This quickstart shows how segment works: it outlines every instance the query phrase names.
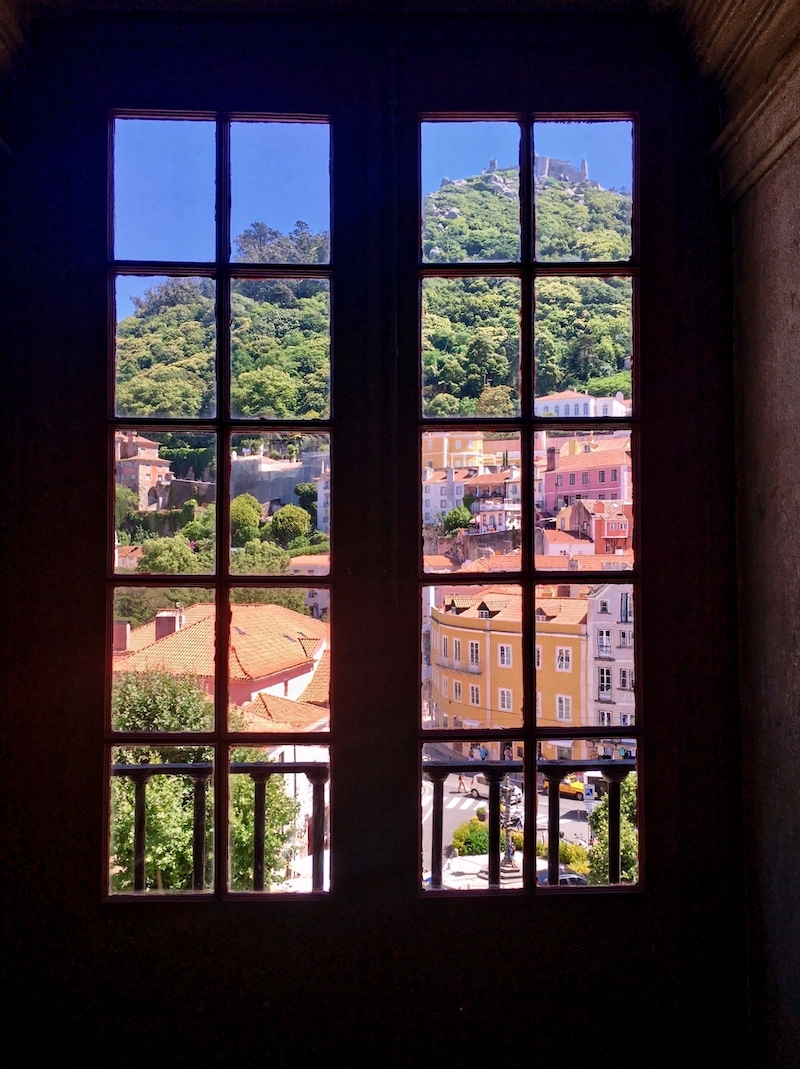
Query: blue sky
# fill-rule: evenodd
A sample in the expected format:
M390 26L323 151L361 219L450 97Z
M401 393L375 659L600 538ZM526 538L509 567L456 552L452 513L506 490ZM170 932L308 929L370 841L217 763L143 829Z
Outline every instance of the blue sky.
M215 179L215 124L210 121L117 119L115 126L115 259L207 261L214 259ZM323 123L236 122L231 130L231 232L234 237L256 220L287 233L302 218L315 231L329 229L329 128ZM463 178L481 172L494 157L501 168L518 163L519 126L509 122L423 123L422 142L422 193L438 190L442 177ZM589 176L607 188L631 188L631 124L627 122L535 123L535 149L539 154L565 158L577 166L584 157L588 162ZM118 316L131 314L130 294L141 293L153 280L119 279L117 287Z

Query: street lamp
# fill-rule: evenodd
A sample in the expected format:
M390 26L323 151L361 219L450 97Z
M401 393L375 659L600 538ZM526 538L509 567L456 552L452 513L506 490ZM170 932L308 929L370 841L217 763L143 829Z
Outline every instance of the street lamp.
M518 870L518 866L514 860L515 849L512 842L511 835L512 830L511 801L513 790L507 773L503 780L501 791L504 809L505 849L504 857L500 867L504 869Z

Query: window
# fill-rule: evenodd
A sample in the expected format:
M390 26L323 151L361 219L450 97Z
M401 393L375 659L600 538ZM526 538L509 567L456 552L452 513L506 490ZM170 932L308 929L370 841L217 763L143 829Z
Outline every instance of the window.
M480 706L480 690L479 686L475 685L470 685L470 704L474 706Z
M609 657L612 655L611 636L611 629L599 629L597 632L597 655L600 657Z
M461 663L461 640L457 638L454 638L453 645L453 656L456 663Z
M569 485L573 486L574 485L576 484L576 477L575 473L570 473L569 476Z
M453 687L453 697L454 701L461 702L462 698L462 683L458 680L454 680Z
M555 482L557 487L561 487L563 484L563 478L562 474L558 474L557 473Z
M597 724L600 726L612 726L612 715L610 711L606 710L597 710Z
M589 485L589 472L582 472L581 476L581 480L583 485Z
M469 646L469 663L471 667L479 667L480 662L479 651L479 643L476 641L470 641Z
M612 468L610 478L611 476L611 482L617 483L618 479L618 471L616 468Z
M601 600L599 604L599 612L603 614L608 614L610 611L609 602L605 600Z
M567 672L571 671L571 647L556 647L556 670L560 672Z
M443 635L441 640L442 646L442 655L444 659L447 659L449 655L449 640L447 635Z
M502 667L511 667L512 663L512 649L511 645L505 644L500 644L498 648L499 660L499 665Z
M612 698L612 681L610 668L602 667L598 669L598 700L603 701L610 701Z
M441 678L441 693L443 697L448 697L448 677L443 675Z
M556 695L556 719L559 721L570 721L572 718L572 697L563 695Z
M626 648L632 645L631 639L632 633L622 629L619 633L619 646L622 648Z
M620 669L619 683L620 689L627 690L634 690L634 670L630 669Z
M512 690L505 688L499 688L499 707L501 711L512 711Z
M620 593L620 622L633 622L633 606L632 595L627 592Z
M542 657L542 647L538 644L535 649L535 666L538 671L541 667Z
M598 480L600 484L606 483L605 482L605 470L600 470L598 473Z

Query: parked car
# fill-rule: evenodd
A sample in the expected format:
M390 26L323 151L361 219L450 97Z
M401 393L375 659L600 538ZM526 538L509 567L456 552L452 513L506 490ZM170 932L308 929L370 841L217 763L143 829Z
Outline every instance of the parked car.
M564 864L559 864L559 886L588 886L588 881L586 877ZM542 858L537 858L537 883L541 886L548 886L548 868L547 861Z
M489 798L489 781L485 774L478 773L470 778L467 783L468 790L473 798ZM523 799L523 793L519 787L512 784L505 790L510 790L510 805L516 805L521 804ZM504 798L504 789L501 784L501 803Z
M559 789L560 796L574 798L577 800L582 801L584 797L584 782L575 776L568 776L560 782ZM549 787L549 781L545 778L542 782L543 789L547 791Z

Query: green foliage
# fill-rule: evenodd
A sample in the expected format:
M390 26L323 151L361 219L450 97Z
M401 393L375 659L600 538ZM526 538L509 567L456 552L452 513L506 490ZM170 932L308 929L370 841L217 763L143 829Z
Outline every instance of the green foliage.
M306 510L294 505L285 505L272 516L269 528L270 534L280 546L286 547L297 538L307 538L311 530L311 518Z
M140 673L124 673L115 677L112 694L113 727L122 731L193 731L210 730L213 718L213 707L193 676L151 671ZM171 760L168 749L162 748L159 752L163 760Z
M454 828L452 843L454 849L458 849L459 855L464 856L489 854L489 835L487 822L474 816L470 820ZM516 850L522 850L524 846L524 833L517 831L512 831L511 840ZM500 839L500 848L501 852L505 851L505 830L501 828Z
M116 483L115 488L115 527L119 531L125 521L129 521L139 505L136 493L131 489Z
M257 499L248 493L239 495L231 501L230 510L231 540L234 547L242 547L248 542L259 537L259 529L262 517L261 506Z
M274 543L263 542L256 538L248 541L243 547L231 555L231 573L236 574L283 574L287 571L290 555Z
M446 535L454 534L456 531L470 527L472 522L472 517L470 512L465 506L461 505L453 509L444 516L443 523L443 530Z
M603 378L590 378L586 384L586 390L590 395L598 397L614 397L617 392L621 392L624 398L631 398L631 371L623 370L614 375Z
M298 498L299 506L307 511L311 517L313 526L316 526L317 514L317 484L313 482L306 482L295 485L294 493Z
M213 566L212 552L206 549L192 548L184 533L180 533L170 538L157 538L146 541L142 547L142 554L137 567L137 572L148 573L201 573L210 571Z
M588 871L588 850L580 844L571 842L565 839L559 839L559 863L564 864L585 876ZM548 858L548 846L546 842L536 841L536 855L540 858Z
M630 773L620 786L620 810L621 814L620 837L621 859L621 882L635 882L638 877L638 834L636 826L637 812L637 778L635 773ZM605 795L601 801L596 804L589 818L589 824L594 837L594 843L589 852L589 882L595 884L604 884L608 882L609 864L608 823L609 796Z

